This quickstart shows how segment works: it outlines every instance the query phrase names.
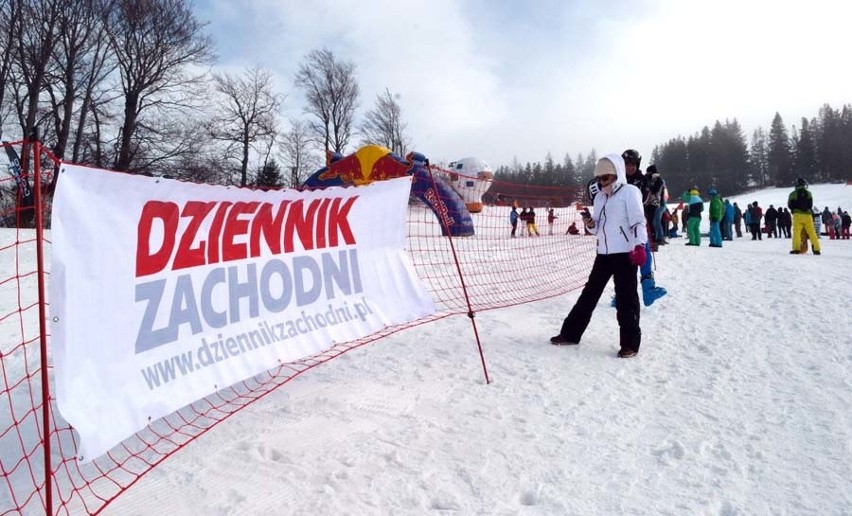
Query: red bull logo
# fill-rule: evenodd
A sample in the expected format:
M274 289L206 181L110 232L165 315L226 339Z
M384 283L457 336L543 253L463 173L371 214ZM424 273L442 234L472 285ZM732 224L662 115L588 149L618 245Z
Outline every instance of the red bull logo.
M364 184L366 183L361 163L356 153L331 162L326 170L319 175L320 181L328 181L339 178L344 184Z
M327 181L339 178L344 184L363 185L377 181L406 176L411 174L413 164L401 161L395 158L387 148L376 145L369 145L359 149L354 153L330 163L327 170L318 175L321 181Z
M372 167L371 180L378 181L411 175L414 166L413 163L408 163L402 162L395 158L392 154L388 153L377 160Z

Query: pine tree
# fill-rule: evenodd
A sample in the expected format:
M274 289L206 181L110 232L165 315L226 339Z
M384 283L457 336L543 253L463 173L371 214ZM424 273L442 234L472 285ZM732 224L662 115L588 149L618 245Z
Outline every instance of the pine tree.
M768 174L768 154L766 133L761 126L753 132L750 153L750 180L755 184L761 186L767 184Z
M687 178L687 188L691 188L696 187L701 190L702 183L709 183L712 177L712 167L710 155L711 143L711 131L706 125L702 130L700 134L689 138L687 142L688 171Z
M661 147L656 147L652 153L652 160L663 178L672 197L679 197L680 193L690 188L692 184L689 180L687 145L686 141L681 137L669 141Z
M257 176L255 180L255 186L259 188L280 188L283 183L283 179L279 165L273 160L271 160L267 163L259 168Z
M587 181L593 177L595 168L598 160L596 152L593 148L592 150L583 161L582 155L578 155L577 166L579 170L579 176Z
M801 120L801 128L796 138L794 138L794 148L792 168L794 176L805 178L809 182L815 182L820 180L817 164L817 158L815 140L815 135L811 124L804 116Z
M558 184L556 175L555 170L556 169L554 160L551 153L549 151L546 155L545 161L542 172L542 178L541 185L554 186Z
M849 144L852 142L852 106L845 104L842 109L840 114L839 129L839 140L847 143L841 147L841 161L839 175L833 179L842 180L852 180L852 145Z
M725 133L726 137L724 150L725 154L725 165L727 169L727 180L724 185L726 196L740 191L746 187L748 182L749 166L749 159L748 146L740 125L735 118L731 122L725 121Z
M581 187L583 183L578 174L578 171L569 153L566 153L563 162L563 175L562 184L575 188Z
M792 173L791 145L786 128L779 113L776 112L772 122L769 135L768 152L768 181L777 186L786 186L790 184L794 181L794 177Z

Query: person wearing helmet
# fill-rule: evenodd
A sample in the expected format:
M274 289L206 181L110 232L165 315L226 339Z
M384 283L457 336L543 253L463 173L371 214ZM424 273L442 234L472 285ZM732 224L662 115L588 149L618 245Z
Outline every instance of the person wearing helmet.
M640 268L643 297L643 304L648 307L657 300L667 294L667 290L656 285L653 271L652 250L649 237L645 243L646 259ZM640 168L642 158L639 152L634 149L628 149L623 152L621 156L624 161L627 183L632 185L639 189L640 193L643 197L646 189L646 180ZM612 306L617 306L617 301L615 296L612 301Z
M634 149L627 149L621 154L625 164L626 179L628 183L638 188L644 200L647 188L646 178L643 174L641 168L641 162L642 158L638 151Z
M788 196L788 207L792 214L793 218L793 226L792 249L789 254L801 254L802 232L804 231L811 244L814 255L821 255L821 246L814 227L812 211L813 205L812 193L808 190L807 183L804 178L799 177L796 182L796 186L793 192Z
M641 164L641 155L636 149L627 149L622 153L622 157L625 163L625 167L628 183L638 187L640 186L636 181L641 181L642 175L640 166Z

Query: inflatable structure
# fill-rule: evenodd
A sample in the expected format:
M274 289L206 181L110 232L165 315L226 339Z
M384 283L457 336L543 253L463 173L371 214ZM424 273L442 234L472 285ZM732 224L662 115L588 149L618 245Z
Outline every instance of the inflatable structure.
M441 228L443 236L470 236L474 234L474 225L464 201L448 184L441 181L433 181L429 168L428 160L421 153L411 152L404 158L392 153L388 148L376 145L368 145L347 156L336 153L332 155L328 166L324 167L313 174L302 185L309 188L322 188L332 186L359 186L382 180L406 176L414 177L411 193L426 204L435 214L441 222Z
M449 176L448 181L451 186L462 198L469 212L478 213L483 210L482 197L491 185L493 177L493 172L486 162L480 159L470 157L449 163Z

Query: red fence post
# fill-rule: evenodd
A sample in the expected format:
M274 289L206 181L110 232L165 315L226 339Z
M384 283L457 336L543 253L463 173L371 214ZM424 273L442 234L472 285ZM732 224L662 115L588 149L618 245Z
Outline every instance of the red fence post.
M465 278L460 265L453 241L452 233L444 216L439 218L444 227L445 233L450 245L450 249L455 263L462 290L468 310L467 315L471 322L480 357L486 384L490 384L490 381L478 331L475 320L475 313L472 308L469 296L465 282ZM436 198L440 198L435 184L435 180L431 166L428 166L429 173Z
M43 439L45 486L45 514L53 514L52 503L52 480L50 416L50 400L48 368L45 281L44 256L43 248L44 234L44 206L42 195L41 162L41 144L35 131L32 138L33 150L34 178L34 196L37 266L38 299L40 351L42 394Z

